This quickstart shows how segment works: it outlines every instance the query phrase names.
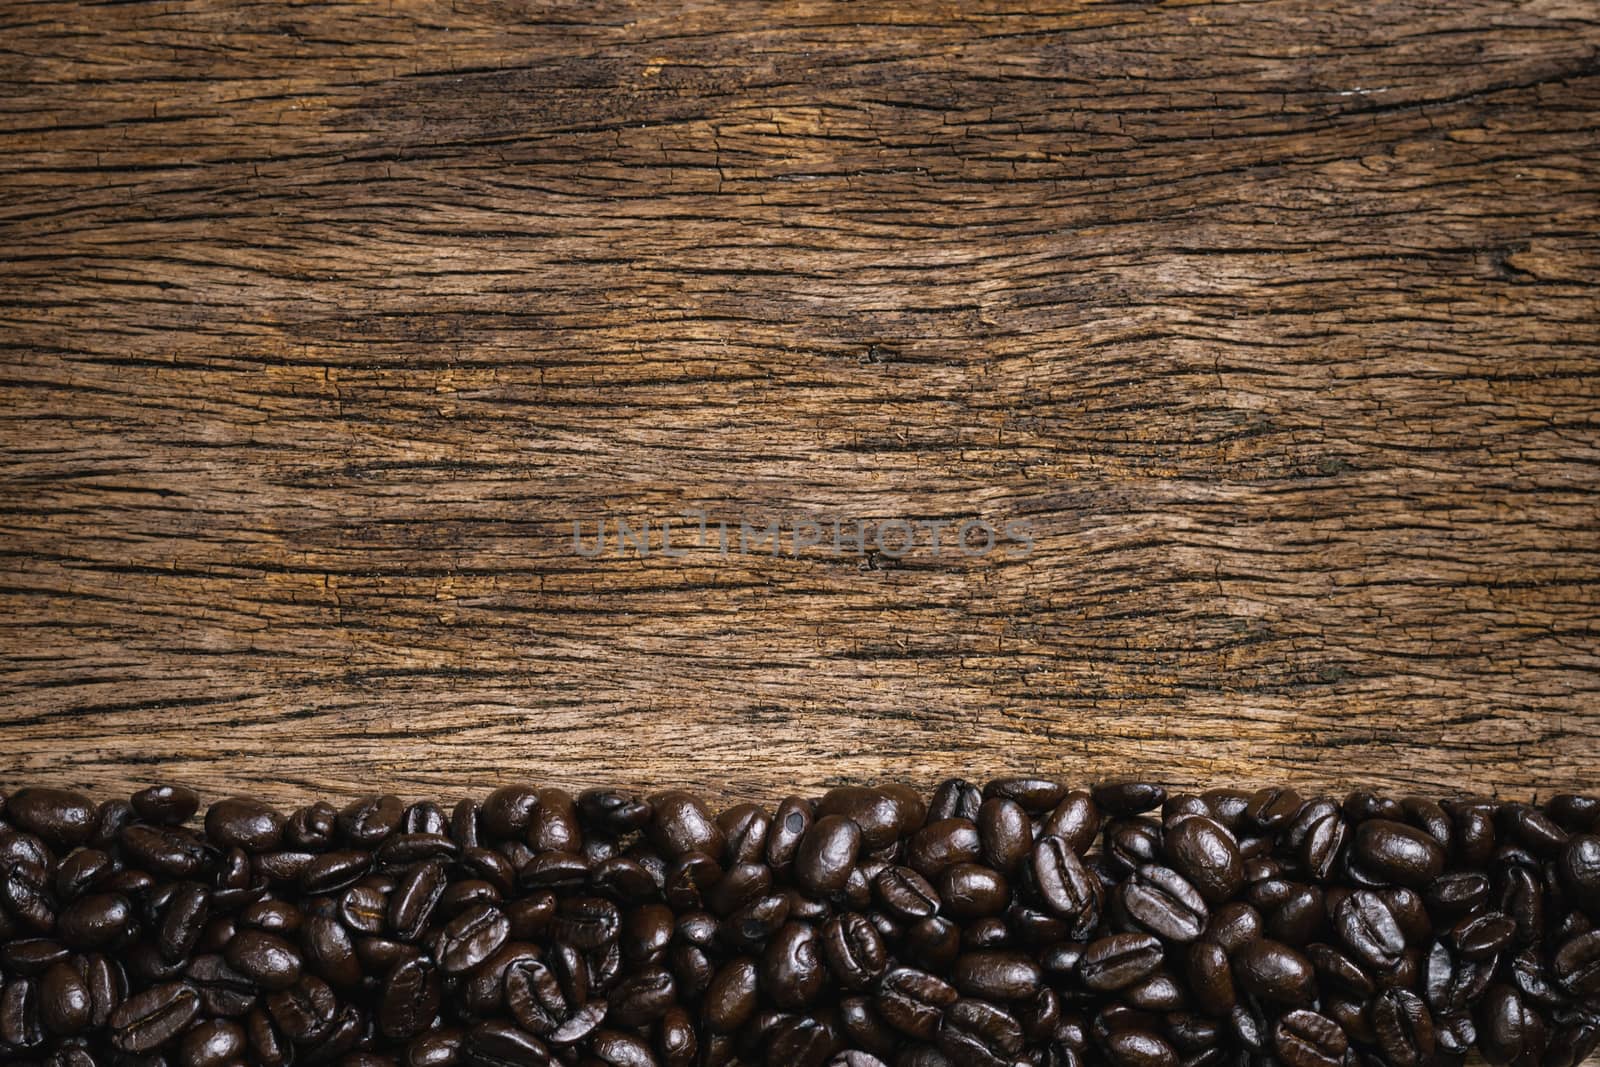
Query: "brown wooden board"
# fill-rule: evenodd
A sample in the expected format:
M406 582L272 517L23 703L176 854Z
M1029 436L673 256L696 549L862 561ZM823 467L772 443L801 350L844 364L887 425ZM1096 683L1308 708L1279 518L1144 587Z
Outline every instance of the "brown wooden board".
M1528 795L1597 785L1600 724L1600 10L1591 2L1014 4L173 3L0 6L0 784L72 782L106 795L163 778L281 801L374 791L453 797L508 780L690 786L753 798L842 781L1035 771L1077 780L1130 772L1180 785L1266 782ZM1028 521L1032 553L748 555L588 559L572 549L572 520L660 521L700 510L716 521Z

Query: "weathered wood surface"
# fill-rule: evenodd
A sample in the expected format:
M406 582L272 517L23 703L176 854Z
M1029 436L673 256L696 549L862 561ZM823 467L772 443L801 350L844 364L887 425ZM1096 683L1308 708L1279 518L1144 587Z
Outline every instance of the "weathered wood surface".
M386 789L453 796L508 779L691 785L757 797L839 780L1040 770L1077 779L1128 771L1183 783L1264 781L1526 794L1600 783L1600 7L1592 2L1069 4L1054 12L971 4L180 3L0 6L1 443L0 776L124 790L159 777L280 798ZM1031 556L720 556L587 559L572 550L572 519L674 517L694 509L733 523L803 516L1032 522Z

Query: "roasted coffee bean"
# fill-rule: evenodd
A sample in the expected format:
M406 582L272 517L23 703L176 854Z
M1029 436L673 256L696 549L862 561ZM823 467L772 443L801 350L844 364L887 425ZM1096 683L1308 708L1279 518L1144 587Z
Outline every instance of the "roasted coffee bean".
M1085 939L1099 922L1101 886L1099 881L1091 874L1064 838L1046 834L1037 841L1030 855L1027 871L1032 888L1044 905L1053 913L1068 921L1070 937L1079 940Z
M195 990L180 981L153 986L126 999L110 1015L107 1022L111 1044L122 1052L142 1055L151 1053L183 1033L198 1015L201 1007L200 999Z
M943 913L958 918L980 918L1002 914L1009 901L1009 886L1004 876L999 872L975 863L958 863L941 871L936 880Z
M1357 828L1355 840L1355 855L1364 870L1382 880L1418 888L1424 887L1443 872L1446 852L1440 843L1423 831L1401 823L1385 819L1373 819L1364 822Z
M44 1027L54 1034L70 1036L80 1033L91 1025L93 1008L90 992L87 984L76 968L64 962L56 962L46 969L38 985L38 1013Z
M97 893L82 897L68 905L58 916L57 934L63 943L73 949L93 949L117 944L128 934L135 921L131 902L121 894Z
M820 929L819 945L829 970L843 989L864 990L887 969L888 950L876 927L860 913L848 913L828 919Z
M1183 876L1169 868L1147 865L1138 869L1133 877L1121 883L1115 898L1120 912L1136 925L1167 940L1181 943L1195 940L1204 932L1209 918L1209 912L1201 895Z
M1385 1058L1397 1067L1413 1067L1430 1062L1434 1054L1436 1045L1432 1018L1425 1003L1408 989L1391 988L1380 993L1369 1010L1378 1045Z
M1556 982L1575 997L1590 998L1600 995L1600 929L1577 935L1566 942L1556 951L1551 964L1551 973Z
M265 990L271 991L286 989L296 984L302 976L303 959L295 946L280 936L257 930L244 930L237 933L228 944L224 955L229 965Z
M762 956L760 986L780 1009L793 1011L803 1009L812 1003L821 991L825 974L821 951L815 929L809 924L791 921L785 924L773 936Z
M1078 965L1080 979L1089 989L1102 992L1116 991L1141 981L1156 971L1164 962L1165 952L1158 938L1143 933L1124 933L1106 936L1091 943L1084 949Z
M800 840L793 862L793 875L800 888L811 895L820 897L836 893L844 888L862 847L862 832L855 822L843 815L827 815L818 819Z
M1198 1008L1210 1015L1220 1017L1228 1014L1237 1004L1237 996L1227 955L1222 947L1214 942L1202 941L1189 946L1186 971L1188 986Z
M87 797L72 791L46 787L25 787L11 794L6 803L5 816L10 823L25 833L34 834L57 847L69 848L87 843L94 832L97 813L93 804Z
M1214 905L1226 902L1237 894L1244 885L1244 870L1236 839L1223 825L1205 816L1187 816L1179 819L1166 830L1163 842L1164 853L1174 868L1185 877L1207 903Z
M1252 941L1242 946L1232 958L1234 975L1240 987L1247 993L1266 1001L1295 1006L1309 1004L1314 999L1315 973L1311 962L1303 955L1288 945L1264 938Z
M1305 1009L1287 1011L1278 1021L1273 1032L1273 1047L1280 1060L1288 1067L1342 1067L1349 1046L1347 1036L1337 1022L1327 1016Z
M234 797L219 801L211 805L205 817L207 838L222 848L239 847L250 853L265 853L278 849L282 843L285 821L280 814L262 802L250 798Z
M723 854L726 842L723 832L700 799L683 792L669 792L653 798L653 816L649 828L651 839L664 854L674 858L689 852L698 852L715 857Z
M981 857L981 839L975 823L968 819L954 818L928 824L912 836L907 845L905 861L908 865L927 878L934 879L947 868L960 864L972 864Z
M468 908L456 916L440 930L437 946L437 959L443 972L448 975L460 974L471 970L495 953L510 936L510 922L495 905L479 904ZM615 922L613 921L611 936L615 937ZM584 947L600 947L596 944Z
M1067 847L1080 856L1085 855L1100 832L1103 815L1088 792L1079 790L1069 792L1039 826L1039 838L1050 836L1058 837L1066 843Z
M1043 980L1042 968L1029 956L1021 952L1005 950L990 950L964 953L957 958L951 970L951 982L963 995L994 1001L1016 1001L1031 998L1040 990Z
M925 1041L932 1040L945 1011L960 998L954 988L931 974L909 968L897 968L886 973L879 983L874 1002L879 1017L901 1034Z

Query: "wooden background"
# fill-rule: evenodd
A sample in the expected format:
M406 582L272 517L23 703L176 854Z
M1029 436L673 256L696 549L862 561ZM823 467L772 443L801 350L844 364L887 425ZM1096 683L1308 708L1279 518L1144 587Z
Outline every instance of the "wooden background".
M1600 781L1600 8L1593 0L1039 4L935 3L51 3L0 4L0 785L53 780L109 793L170 776L216 794L250 788L283 802L379 789L452 797L506 780L691 786L756 798L843 780L1036 770L1075 779L1130 772L1184 784L1271 781L1541 795ZM713 520L1030 521L1033 554L720 556L587 559L572 550L572 520L672 518L700 508Z

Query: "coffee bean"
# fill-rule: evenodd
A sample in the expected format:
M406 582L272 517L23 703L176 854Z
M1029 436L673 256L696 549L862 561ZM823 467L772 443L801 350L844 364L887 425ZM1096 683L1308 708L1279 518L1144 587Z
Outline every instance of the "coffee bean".
M1121 912L1133 923L1165 939L1176 942L1188 942L1197 939L1205 930L1210 915L1203 899L1193 885L1172 869L1148 864L1139 868L1132 877L1120 885L1115 899Z
M853 820L841 815L826 815L817 820L803 835L796 850L793 863L793 875L800 888L811 895L820 897L836 893L844 888L862 846L862 831Z
M6 803L5 814L9 822L24 832L34 834L55 846L68 848L87 843L94 832L97 813L95 807L87 797L73 791L46 787L25 787L11 794Z
M1445 850L1436 840L1424 832L1413 827L1387 819L1373 819L1362 823L1356 831L1355 854L1363 868L1382 880L1419 888L1425 886L1442 873L1445 861Z
M1315 973L1309 960L1290 946L1264 938L1242 945L1232 959L1235 978L1246 993L1270 1002L1295 1006L1308 1004L1314 999Z
M180 1035L198 1015L201 1006L199 997L194 989L181 982L170 982L151 987L126 999L110 1015L107 1021L111 1043L122 1052L141 1055L151 1053Z
M1205 901L1213 905L1226 902L1238 893L1244 882L1243 862L1234 835L1213 819L1203 816L1186 816L1167 828L1163 843L1163 851L1175 869L1185 876Z
M1157 970L1164 962L1165 952L1160 941L1151 935L1139 933L1123 933L1106 936L1090 943L1084 950L1078 965L1080 979L1089 989L1104 992L1116 991L1142 980Z
M933 1038L945 1010L959 1000L959 995L953 987L930 974L910 968L897 968L886 973L879 984L875 999L876 1011L885 1022L903 1035L927 1041Z
M1347 1037L1338 1023L1324 1015L1305 1009L1287 1011L1278 1021L1273 1031L1273 1048L1286 1067L1342 1067L1348 1047Z

